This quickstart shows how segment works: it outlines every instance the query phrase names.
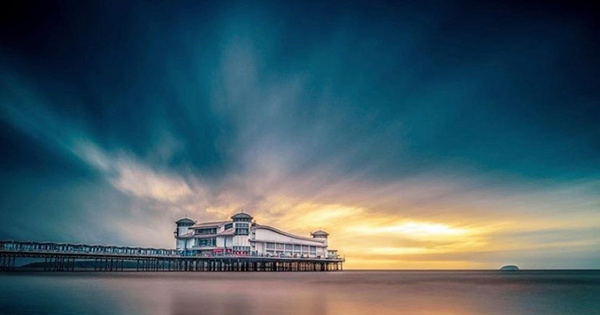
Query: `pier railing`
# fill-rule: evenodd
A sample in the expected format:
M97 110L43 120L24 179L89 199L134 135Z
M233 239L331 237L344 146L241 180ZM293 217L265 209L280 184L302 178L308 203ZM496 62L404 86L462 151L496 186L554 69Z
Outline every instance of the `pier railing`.
M85 270L104 271L124 271L128 270L143 271L334 271L343 270L344 257L277 257L269 256L230 254L226 253L208 256L200 255L190 255L186 252L173 249L133 247L39 242L0 241L0 271L30 270L36 268L46 271L81 271ZM43 259L41 266L22 269L16 261L23 258Z
M143 256L171 257L180 256L180 253L174 249L154 248L132 247L97 245L39 242L0 241L0 251L27 252L63 253L78 254L120 255Z
M344 260L343 256L295 256L275 255L230 253L226 252L206 254L197 254L192 251L171 249L157 248L133 247L117 246L77 244L61 243L43 242L0 240L0 252L37 253L78 254L89 256L103 255L137 257L160 257L164 258L189 257L210 258L215 257L240 257L263 258L301 259L312 260L318 259L323 260Z

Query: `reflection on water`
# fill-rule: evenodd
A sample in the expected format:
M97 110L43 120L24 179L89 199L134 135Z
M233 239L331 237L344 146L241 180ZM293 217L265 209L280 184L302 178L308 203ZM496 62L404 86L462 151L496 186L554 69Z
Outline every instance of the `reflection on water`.
M250 314L397 314L401 313L412 314L600 314L600 271L537 271L510 273L483 271L372 271L368 272L348 271L324 273L134 273L50 273L0 274L0 313L5 314Z

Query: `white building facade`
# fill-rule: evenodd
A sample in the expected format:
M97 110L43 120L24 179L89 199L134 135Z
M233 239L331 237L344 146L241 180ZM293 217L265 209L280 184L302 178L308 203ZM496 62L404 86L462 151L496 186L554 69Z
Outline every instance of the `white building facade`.
M292 234L273 227L259 224L253 221L253 217L246 213L236 213L229 221L206 222L200 223L188 218L184 218L176 221L177 228L174 233L176 241L176 249L180 251L185 255L202 256L230 255L276 257L303 258L337 258L336 250L328 250L328 233L321 230L311 233L311 237L305 237Z

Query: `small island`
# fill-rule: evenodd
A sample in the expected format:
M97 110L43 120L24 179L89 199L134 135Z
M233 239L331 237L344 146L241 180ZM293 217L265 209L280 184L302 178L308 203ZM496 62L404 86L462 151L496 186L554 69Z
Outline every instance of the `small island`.
M515 265L505 265L500 268L500 271L519 271L519 267Z

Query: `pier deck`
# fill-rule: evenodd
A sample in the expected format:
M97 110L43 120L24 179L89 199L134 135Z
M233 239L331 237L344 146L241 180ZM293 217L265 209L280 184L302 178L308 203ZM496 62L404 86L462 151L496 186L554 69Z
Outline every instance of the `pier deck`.
M243 256L227 254L208 256L191 256L186 253L171 249L75 244L35 242L0 241L0 271L17 271L16 263L17 259L24 258L44 259L43 270L48 271L337 271L343 269L344 258L338 257L293 257ZM87 267L81 267L81 262L85 262Z

